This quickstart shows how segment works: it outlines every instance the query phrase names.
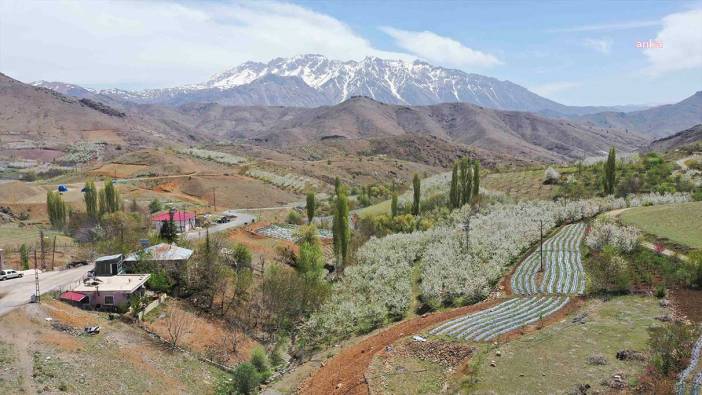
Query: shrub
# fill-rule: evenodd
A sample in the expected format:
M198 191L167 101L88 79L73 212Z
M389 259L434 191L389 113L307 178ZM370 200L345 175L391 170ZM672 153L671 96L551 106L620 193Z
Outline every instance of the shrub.
M291 210L288 214L287 221L290 224L298 225L302 225L304 221L301 214L295 210Z
M552 167L548 167L545 171L544 176L544 184L558 184L561 176L559 172Z
M253 349L251 354L250 361L251 365L253 365L258 373L259 379L261 382L265 382L269 378L271 374L270 365L269 361L264 349L259 346Z
M238 365L233 374L234 387L237 393L246 395L255 393L260 385L260 378L256 368L253 364L246 362Z
M660 284L656 286L655 295L658 298L663 298L665 297L667 292L665 286L661 284Z
M652 366L659 375L665 377L683 370L688 359L690 358L694 343L697 338L697 331L694 325L677 322L672 322L659 327L653 327L649 329L650 336L649 343L651 354L650 362Z

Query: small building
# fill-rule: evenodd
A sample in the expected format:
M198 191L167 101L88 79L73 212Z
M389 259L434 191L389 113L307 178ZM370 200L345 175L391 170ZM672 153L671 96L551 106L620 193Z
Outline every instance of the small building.
M82 284L75 288L72 293L87 296L87 301L83 300L82 303L88 304L92 307L97 309L116 310L121 306L128 306L131 295L143 295L145 291L145 284L148 280L151 274L122 274L111 276L98 276L88 279Z
M179 233L187 232L196 226L196 214L189 212L177 210L173 212L173 220ZM159 232L164 222L170 221L171 216L171 212L162 212L151 216L152 226Z
M62 300L71 304L80 306L88 304L88 296L81 293L71 291L67 291L62 293L58 298Z
M100 257L95 260L95 276L107 276L123 274L125 273L124 262L124 255L122 254L113 255Z
M181 268L193 254L193 250L180 247L174 244L162 243L144 249L141 258L143 261L156 263L162 267L171 270L177 270ZM130 267L140 260L140 253L131 253L126 257L124 261L127 266Z

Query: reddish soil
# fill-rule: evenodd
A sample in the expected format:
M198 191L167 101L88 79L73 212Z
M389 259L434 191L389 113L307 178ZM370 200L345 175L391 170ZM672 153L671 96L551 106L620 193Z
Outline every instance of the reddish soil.
M692 321L698 323L702 323L702 290L682 289L678 289L676 290L670 290L670 296L671 302L677 313L685 316Z
M331 359L300 386L299 392L305 394L369 394L369 390L365 376L366 371L372 360L374 355L401 338L416 333L447 320L488 308L500 302L498 298L473 305L442 312L435 313L401 322L363 340L345 349Z

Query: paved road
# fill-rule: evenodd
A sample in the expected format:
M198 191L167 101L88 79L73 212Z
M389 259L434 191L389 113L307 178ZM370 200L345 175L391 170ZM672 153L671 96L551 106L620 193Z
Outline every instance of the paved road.
M29 303L30 297L35 291L35 280L33 272L27 273L23 278L7 280L0 282L0 317L13 309L22 305ZM88 271L93 269L93 265L88 265L72 269L57 271L44 272L39 275L40 287L40 293L43 294L70 284L70 283L79 281Z
M235 210L229 210L224 212L224 214L236 216L237 217L227 223L213 225L208 228L210 234L216 233L236 228L254 222L255 216ZM187 232L185 236L185 240L196 240L204 238L207 233L205 229L198 230Z

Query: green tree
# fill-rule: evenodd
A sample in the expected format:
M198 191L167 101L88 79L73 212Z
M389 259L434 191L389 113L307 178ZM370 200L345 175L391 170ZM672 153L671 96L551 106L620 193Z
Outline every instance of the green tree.
M86 212L89 218L95 221L98 217L97 196L97 190L94 181L91 180L85 183L84 190L84 199L86 208Z
M255 366L245 361L237 366L233 374L233 379L236 393L246 395L252 394L256 392L260 383L260 378Z
M335 194L337 195L339 194L341 189L341 184L339 176L335 177Z
M20 247L20 251L19 249L20 254L21 262L23 270L28 270L29 268L29 249L26 244L23 243Z
M479 201L480 197L479 193L480 187L480 161L475 161L473 165L473 172L472 191L472 195L471 199L474 203Z
M252 351L250 359L250 363L253 365L258 373L260 380L263 381L267 380L271 376L270 363L264 349L260 346L256 346Z
M315 197L315 193L311 191L307 193L306 200L306 212L307 210L308 223L312 223L313 219L315 215L316 204Z
M121 205L119 193L114 186L113 182L111 178L106 178L104 188L104 199L105 201L104 206L107 213L113 213L121 209Z
M168 241L170 243L174 243L177 239L177 229L176 225L174 221L174 215L175 211L170 209L169 214L169 221L162 221L160 231L160 235L161 239Z
M51 191L47 193L47 210L50 222L52 226L57 229L63 229L66 224L67 208L60 194L56 191Z
M418 174L415 173L413 177L413 199L412 214L416 216L420 214L420 206L421 192L420 187L421 189L421 183Z
M398 215L398 197L397 193L393 190L391 201L391 217L393 218Z
M449 195L449 209L455 209L459 207L460 203L459 177L458 172L459 167L458 162L454 162L452 170Z
M241 244L236 244L233 249L233 257L235 260L237 269L247 268L251 268L252 259L252 255L249 249L245 245Z
M610 195L614 193L616 182L616 152L615 147L611 147L605 164L604 187L604 191L605 195Z
M162 206L160 201L159 200L155 198L149 204L149 210L151 214L158 212L162 210Z
M472 186L471 163L468 158L465 158L460 161L459 165L460 181L460 185L458 193L459 206L462 206L471 202L472 191L471 186Z
M342 187L338 188L340 192L337 196L336 201L336 208L333 223L333 229L334 251L337 258L337 264L342 267L346 262L348 251L348 247L350 239L348 198Z

